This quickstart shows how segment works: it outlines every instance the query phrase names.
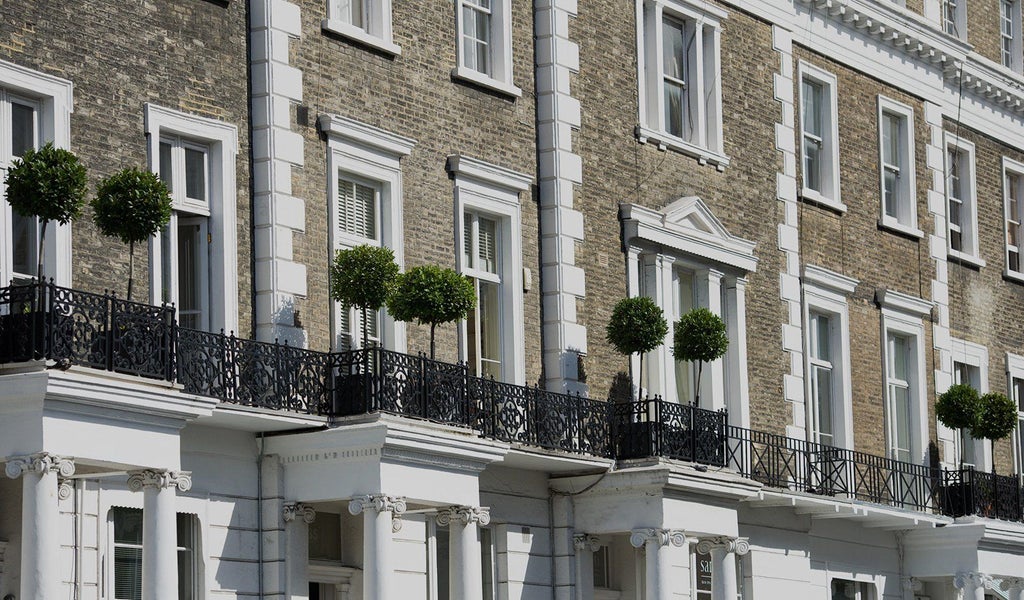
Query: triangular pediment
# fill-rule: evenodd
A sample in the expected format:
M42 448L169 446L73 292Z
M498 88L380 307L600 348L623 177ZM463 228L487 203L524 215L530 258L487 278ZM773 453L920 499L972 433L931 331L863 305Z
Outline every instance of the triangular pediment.
M663 209L664 224L681 228L694 230L724 239L732 239L732 236L704 202L697 196L678 198Z

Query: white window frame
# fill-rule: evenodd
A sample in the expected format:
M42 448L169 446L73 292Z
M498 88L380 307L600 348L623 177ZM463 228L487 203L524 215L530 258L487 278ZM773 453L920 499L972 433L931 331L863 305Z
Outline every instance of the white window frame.
M327 135L327 179L329 215L329 247L333 253L335 248L348 247L370 242L377 243L391 249L400 268L404 267L403 200L403 179L400 161L411 153L416 141L360 122L336 115L321 115L319 119L320 130ZM339 236L334 225L338 220L337 210L338 180L340 176L375 186L378 192L378 228L380 240L369 240L356 236ZM406 352L406 323L397 321L384 311L381 323L381 343L386 348L400 352ZM340 324L332 315L332 344L337 344Z
M908 366L908 381L910 388L908 399L911 404L911 421L909 425L911 440L911 462L918 464L927 464L928 425L927 384L925 373L925 334L924 319L930 316L933 303L891 290L879 290L876 296L881 309L882 379L884 386L886 430L886 447L891 449L893 437L893 400L890 396L888 380L889 352L888 338L890 334L900 335L911 339L912 361Z
M656 143L660 149L668 148L697 159L700 164L712 164L722 171L729 163L729 159L724 153L724 135L722 123L721 73L721 22L727 18L728 13L707 3L693 2L689 0L636 0L637 45L639 94L639 123L636 136L641 143ZM668 133L664 116L662 24L665 17L700 25L699 37L693 45L693 59L686 62L694 75L687 80L693 89L692 96L704 100L696 103L697 116L696 120L697 140L686 140Z
M38 103L40 109L37 114L37 138L39 147L51 141L57 148L70 149L70 116L73 111L73 85L70 81L0 60L0 93L7 93ZM50 223L47 227L46 244L44 260L44 276L53 278L58 285L70 286L72 282L71 224ZM6 167L0 175L0 240L4 240L0 245L0 285L7 285L13 276L13 248L7 240L13 239L12 230L14 214L11 206L5 199L2 180L6 173ZM0 156L10 156L10 148L0 149Z
M940 0L940 12L939 17L942 31L961 40L967 40L967 21L966 16L968 0ZM950 19L949 12L951 6L953 14Z
M1019 401L1014 396L1013 383L1013 379L1024 379L1024 356L1006 352L1006 381L1008 397L1016 403ZM1024 447L1024 431L1021 427L1024 422L1024 410L1020 410L1020 406L1018 403L1018 425L1013 434L1014 444L1014 456L1016 472L1024 481L1024 456L1022 456L1022 447Z
M1004 277L1024 283L1024 236L1024 195L1024 164L1005 157L1002 159L1003 174L1004 216L1005 263L1003 273ZM1018 185L1018 214L1011 216L1009 196L1010 175L1016 176ZM1010 246L1009 230L1012 219L1015 223L1018 231L1018 247ZM1018 270L1011 270L1009 258L1011 250L1017 251L1018 259Z
M463 7L467 0L455 0L456 13L455 26L456 53L457 63L451 74L453 78L463 80L515 97L522 96L522 90L513 83L513 57L511 0L492 0L491 11L490 44L489 42L490 74L467 67L463 45Z
M862 577L850 575L849 577L843 576L836 576L830 573L827 591L828 597L832 598L832 586L835 581L839 581L859 587L866 586L866 594L862 594L858 589L851 600L877 600L878 596L878 587L875 581L868 580Z
M208 193L205 207L184 201L175 202L175 209L196 213L207 211L209 216L208 231L212 238L209 250L209 331L238 331L238 285L237 200L236 177L238 142L237 126L231 124L152 104L147 102L144 106L145 132L147 136L149 169L159 175L160 168L160 141L166 138L179 138L203 145L208 151ZM150 240L150 301L156 305L161 302L162 260L162 233L158 233Z
M351 18L343 12L340 0L327 0L327 17L321 22L321 29L378 50L392 56L399 56L401 52L401 47L393 42L392 15L392 0L351 0L361 3L364 23L360 26L351 22Z
M822 191L817 191L806 186L807 174L803 175L804 184L801 193L803 199L844 213L848 208L841 200L839 160L839 143L837 93L838 85L836 76L801 60L798 65L799 82L798 91L799 95L801 139L800 149L802 169L806 164L803 140L811 134L804 131L803 99L803 81L807 80L819 85L822 90L822 125L823 135L820 140L822 148L820 158L821 171L820 178Z
M947 131L944 135L945 149L944 153L946 172L945 178L947 217L947 247L950 258L982 268L985 264L979 253L978 210L976 183L975 150L974 144ZM956 198L951 181L952 163L951 151L960 156L963 163L960 167L961 194L964 198ZM961 203L961 224L957 226L952 223L949 206L955 199ZM961 251L952 248L952 233L958 228L961 238Z
M437 600L440 596L438 585L438 564L437 543L439 528L435 518L427 518L425 523L426 527L427 573L428 582L427 589L427 600ZM483 545L482 530L489 530L491 538L490 550L491 572L491 599L495 600L499 599L499 574L501 570L498 565L500 551L499 546L499 536L505 536L505 526L498 524L492 523L486 526L476 525L469 525L476 527L481 545ZM445 528L445 533L451 532L449 528ZM453 583L449 579L449 585ZM449 599L451 594L449 589ZM482 552L479 558L482 558Z
M1005 67L1017 73L1024 71L1024 60L1021 33L1021 0L1000 0L1000 63ZM1008 36L1005 27L1009 23L1010 31ZM1006 48L1007 44L1009 48L1008 53ZM1007 8L1010 14L1006 13Z
M880 213L879 226L913 237L921 238L925 235L918 227L916 181L916 169L914 139L914 112L913 107L879 95L877 116L878 130ZM902 119L904 125L900 141L900 154L898 167L900 172L899 183L899 192L902 200L897 208L898 215L894 217L885 213L885 176L886 166L884 160L884 117L887 113Z
M979 378L977 391L983 395L989 391L989 382L988 373L989 357L987 348L981 345L952 337L951 342L952 363L960 363L978 369ZM991 471L992 457L990 446L983 440L972 438L974 446L974 455L979 462L974 467L980 471ZM953 444L953 455L954 459L950 465L953 468L959 468L961 448L959 442ZM955 373L951 372L949 381L954 382ZM951 436L954 440L959 433L954 431ZM970 437L969 432L964 432L965 436ZM943 427L939 422L939 426Z
M508 383L525 384L525 350L523 288L522 241L520 194L530 189L532 181L530 177L480 160L462 155L450 155L447 162L447 170L454 175L454 224L456 269L461 273L469 273L469 266L464 264L464 216L466 212L475 212L496 219L499 230L498 237L504 241L500 251L502 305L505 316L502 320L502 354L506 361L502 366L502 380ZM459 355L462 360L468 359L468 339L465 320L459 326Z
M835 428L833 446L854 450L852 398L852 379L848 300L858 284L858 280L812 265L805 265L803 280L803 317L805 325L804 345L805 361L805 383L807 437L809 441L815 442L814 428L817 412L812 386L810 319L811 314L824 314L831 319L830 345L833 352L832 371Z

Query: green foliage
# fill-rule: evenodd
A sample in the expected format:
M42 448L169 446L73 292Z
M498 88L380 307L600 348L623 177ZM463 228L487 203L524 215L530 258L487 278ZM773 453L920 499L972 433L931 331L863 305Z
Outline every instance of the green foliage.
M1018 414L1016 405L1004 394L997 392L991 392L982 396L980 400L981 410L976 424L971 430L971 435L976 438L994 441L1003 439L1009 436L1017 424Z
M611 318L606 328L606 340L620 353L626 355L649 352L662 344L668 331L668 325L662 310L652 299L646 297L622 298L613 309Z
M675 325L673 344L673 356L679 361L710 362L716 360L725 354L728 346L728 338L725 325L719 317L706 308L697 308L683 315Z
M473 284L454 270L433 265L415 267L399 276L394 292L387 303L388 310L395 319L402 321L415 321L433 326L465 318L470 310L476 306L476 298Z
M37 217L43 221L55 221L62 224L66 224L80 217L85 200L87 181L86 170L75 154L67 150L54 147L52 143L48 143L39 150L30 149L19 159L15 159L6 177L7 200L18 214L28 217Z
M942 424L952 429L972 429L977 424L982 408L982 404L978 392L971 386L967 384L955 384L938 397L935 407L937 417Z
M373 311L380 309L387 301L395 286L399 271L392 249L376 246L362 245L351 249L339 250L330 268L330 294L332 298L346 305Z
M101 232L109 236L118 238L125 243L132 244L144 241L156 233L169 221L171 214L171 197L165 184L152 172L135 168L127 168L101 181L91 205L94 212L94 219Z

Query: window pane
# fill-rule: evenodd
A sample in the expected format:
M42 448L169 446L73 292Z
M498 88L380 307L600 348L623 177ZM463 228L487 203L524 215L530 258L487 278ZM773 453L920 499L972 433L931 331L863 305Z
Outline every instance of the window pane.
M831 350L830 346L831 336L831 328L830 319L827 315L812 315L814 338L812 344L812 357L818 359L825 361L831 361Z
M609 546L600 546L593 554L594 573L593 582L595 588L606 589L610 588L609 550Z
M114 508L112 512L114 528L114 537L115 543L134 544L142 544L142 509Z
M206 187L206 152L191 148L185 148L185 174L186 196L191 199L203 201L207 200Z
M803 149L804 157L804 185L809 189L821 192L821 142L805 136Z
M437 526L435 540L436 546L437 596L438 600L450 600L450 594L449 566L450 560L450 533L448 528Z
M482 596L482 600L493 600L494 596L494 571L492 559L493 545L492 530L488 528L479 528L481 551L482 583L483 583Z
M501 378L501 338L500 334L501 318L500 285L488 282L479 281L479 296L480 330L481 376L492 376L496 379Z
M194 516L187 514L177 514L177 538L178 596L179 600L193 600L195 595L194 548Z
M160 163L160 170L159 174L161 179L167 187L173 194L173 168L172 155L173 149L171 144L166 142L161 141L159 145Z
M182 326L193 329L199 329L201 325L201 313L202 309L201 288L203 274L201 257L202 245L205 240L201 239L201 226L194 223L185 223L178 226L178 307L179 321Z
M12 156L19 157L23 155L25 151L35 148L36 144L35 131L35 109L30 106L17 103L11 103L11 117L12 121L11 125L12 139Z
M664 74L680 81L685 81L684 70L685 61L682 23L669 19L664 19L662 24L663 42L663 52Z
M886 113L883 116L883 161L890 165L899 166L900 154L900 138L901 134L902 120L899 116Z
M23 216L12 210L13 262L13 271L18 274L35 276L37 270L38 230L36 218Z
M894 425L893 429L895 437L893 441L894 459L905 461L910 461L910 441L911 437L910 430L910 415L909 388L893 385L893 399Z
M142 548L114 547L114 596L116 600L142 600L141 590L142 572Z
M805 133L811 134L820 138L823 132L822 121L822 86L815 82L804 79L803 86L803 105L802 109L803 117L803 128Z
M891 217L899 218L899 195L897 177L895 172L886 168L884 175L884 200L885 214Z
M907 339L901 336L890 335L890 376L903 381L907 381L907 356L908 344Z
M835 430L833 413L832 372L830 368L814 367L815 384L818 424L818 433L820 437L820 443L831 445L834 441Z

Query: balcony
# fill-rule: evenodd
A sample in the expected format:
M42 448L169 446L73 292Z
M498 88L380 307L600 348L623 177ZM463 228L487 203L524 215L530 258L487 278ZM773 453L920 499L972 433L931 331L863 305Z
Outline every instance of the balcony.
M346 417L380 412L470 428L485 438L551 450L625 460L664 457L711 467L728 468L767 487L958 517L966 514L1024 522L1024 495L1018 478L986 474L972 470L948 471L730 425L725 411L712 411L655 398L625 403L608 402L474 377L466 366L375 348L337 353L326 353L182 328L175 323L173 309L120 300L111 295L81 292L48 283L0 288L0 365L47 359L62 368L74 365L178 383L185 392L239 405L324 416L335 422Z

